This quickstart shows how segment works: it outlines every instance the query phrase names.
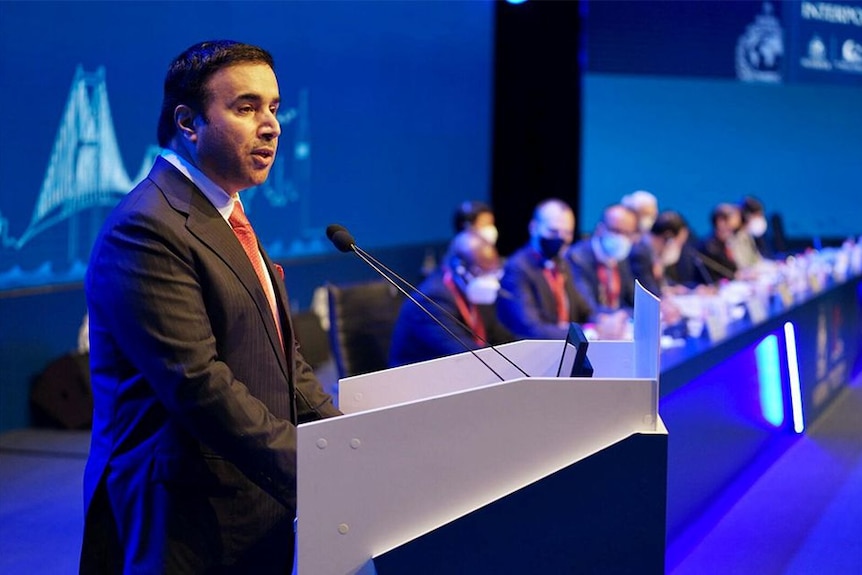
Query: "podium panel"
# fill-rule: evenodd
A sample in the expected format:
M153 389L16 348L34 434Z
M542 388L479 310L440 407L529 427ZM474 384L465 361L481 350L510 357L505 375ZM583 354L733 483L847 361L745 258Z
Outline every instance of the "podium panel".
M649 516L649 526L638 518L638 526L657 534L663 558L665 523L666 431L658 416L658 302L648 294L635 301L645 322L656 329L636 330L633 342L590 342L590 357L595 370L593 378L555 378L563 341L522 341L498 348L530 376L526 377L491 349L478 352L506 379L502 381L468 353L341 380L339 405L346 415L298 426L298 470L297 563L299 575L374 573L374 557L385 563L397 555L401 561L445 535L442 528L503 511L507 521L494 520L502 531L491 538L501 543L508 540L504 533L527 516L523 498L538 497L547 503L537 509L550 529L565 514L553 513L553 500L569 481L573 493L595 481L603 482L613 475L609 466L605 477L585 478L599 469L588 462L603 460L635 437L653 437L652 443L634 442L642 448L657 449L664 457L644 455L659 466L659 487L650 479L649 500L630 510L630 517ZM647 475L631 457L616 463L620 483L635 492ZM580 521L595 522L610 520L605 517L569 517L575 534L586 525L573 526ZM567 507L573 513L591 515L580 504ZM619 490L612 489L603 505L611 505ZM456 548L441 553L469 555ZM658 504L661 513L647 512ZM571 478L587 473L580 481Z
M377 575L434 575L456 573L492 573L496 575L522 575L534 573L568 573L605 575L609 573L636 573L640 575L663 575L665 571L665 533L667 434L634 434L612 446L416 539L374 558L373 567Z

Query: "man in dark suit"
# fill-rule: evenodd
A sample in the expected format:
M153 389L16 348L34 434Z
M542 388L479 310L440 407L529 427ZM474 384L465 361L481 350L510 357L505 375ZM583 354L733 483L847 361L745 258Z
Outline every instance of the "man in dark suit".
M502 294L497 303L499 317L503 324L517 337L533 339L566 339L570 322L583 323L590 319L593 311L574 286L569 266L561 255L573 240L575 221L573 212L568 204L557 198L542 201L535 209L529 226L530 236L529 243L517 251L507 260L501 282Z
M279 93L271 55L257 47L226 41L197 43L175 59L167 73L157 138L164 149L148 176L125 197L107 219L93 249L85 286L89 311L94 415L91 450L84 477L85 529L81 559L81 573L289 573L292 567L296 497L296 424L339 414L297 349L288 310L288 299L280 270L259 247L243 216L238 192L264 182L273 163L280 131L277 116Z
M389 359L390 365L397 366L436 358L486 347L488 343L495 345L511 341L515 338L497 319L495 304L500 287L499 280L501 265L497 249L476 231L468 230L457 234L451 242L439 268L421 283L419 289L450 315L442 313L417 294L416 299L438 319L451 333L439 325L411 300L404 300L393 333Z
M634 278L628 259L633 243L638 236L638 218L634 211L620 204L615 204L606 208L592 235L573 245L567 253L572 269L575 285L595 311L606 313L623 309L632 310L634 303Z
M715 281L735 279L739 268L733 248L737 230L741 227L741 214L738 206L727 203L720 203L711 210L710 219L712 230L712 234L701 240L698 247L702 262L706 265Z

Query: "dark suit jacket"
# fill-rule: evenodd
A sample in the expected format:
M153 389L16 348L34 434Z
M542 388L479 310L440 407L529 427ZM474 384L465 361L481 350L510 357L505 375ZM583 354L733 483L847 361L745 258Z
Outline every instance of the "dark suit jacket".
M733 279L737 268L736 264L727 253L726 243L721 240L714 235L712 235L699 242L698 251L704 255L703 262L708 269L714 280L725 279Z
M703 284L713 284L713 275L703 262L698 251L699 240L691 232L688 238L682 249L679 260L676 264L665 268L665 277L669 284L679 284L689 287L693 287Z
M572 272L575 286L582 294L592 308L598 312L616 311L601 302L599 296L598 261L592 248L591 238L586 238L571 246L566 256L572 267ZM625 308L632 309L634 305L634 277L628 261L624 260L617 263L620 277L620 306L616 309Z
M281 345L266 296L244 251L223 217L188 179L160 157L147 178L128 194L108 217L92 252L85 285L90 318L91 359L94 412L91 450L84 477L85 531L81 562L81 573L211 573L216 566L233 565L231 572L289 572L292 555L296 492L296 427L298 423L339 414L297 350L287 306L289 301L278 269L264 256L276 289L285 344Z
M644 234L643 239L634 243L630 254L627 261L633 277L641 282L643 287L659 298L661 295L661 281L654 275L653 268L655 261L651 248L648 242L649 234Z
M568 328L559 326L557 320L557 310L555 297L543 274L544 263L534 248L528 245L515 252L506 262L504 275L501 281L501 293L497 301L498 318L517 337L533 339L566 339ZM570 312L569 322L583 323L589 321L593 312L590 306L575 288L568 264L561 257L555 262L565 279L564 283Z
M420 295L415 298L459 338L465 344L462 345L409 299L403 302L395 326L390 349L389 362L392 367L464 352L468 349L478 349L486 346L476 342L471 333L460 324L437 309L433 304L427 304ZM462 320L455 298L446 286L441 272L437 271L424 280L418 288L426 295L457 319ZM486 331L485 339L494 346L514 340L514 336L497 320L495 305L480 305L477 309Z

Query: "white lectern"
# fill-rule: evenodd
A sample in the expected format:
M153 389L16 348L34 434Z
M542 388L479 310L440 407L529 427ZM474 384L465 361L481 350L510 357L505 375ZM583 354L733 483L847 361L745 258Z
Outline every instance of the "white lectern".
M634 341L590 341L588 356L595 371L592 378L555 377L565 342L529 340L498 346L499 351L528 374L527 378L491 348L477 353L506 379L502 382L470 352L340 380L339 405L345 416L301 425L298 429L298 481L297 566L299 575L458 573L663 573L666 519L667 432L658 416L660 335L658 300L638 285L636 296Z

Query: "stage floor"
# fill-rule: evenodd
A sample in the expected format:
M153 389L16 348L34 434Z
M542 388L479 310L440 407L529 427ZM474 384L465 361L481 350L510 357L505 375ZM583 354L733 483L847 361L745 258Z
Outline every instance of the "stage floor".
M862 563L862 425L862 377L857 377L823 417L784 453L715 524L685 552L668 550L670 575L708 574L760 575L857 574ZM24 428L0 434L0 573L39 575L76 573L83 524L81 482L89 444L89 433Z

